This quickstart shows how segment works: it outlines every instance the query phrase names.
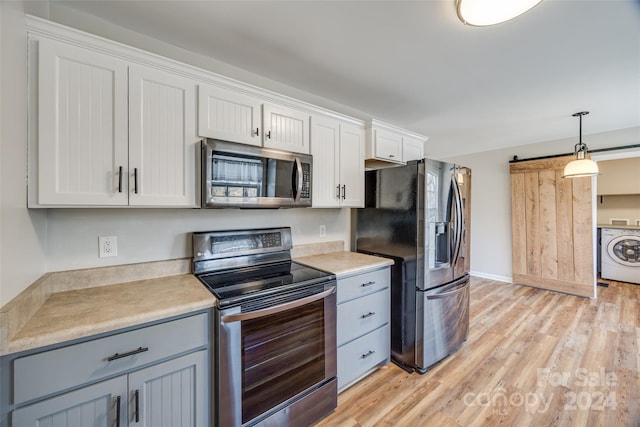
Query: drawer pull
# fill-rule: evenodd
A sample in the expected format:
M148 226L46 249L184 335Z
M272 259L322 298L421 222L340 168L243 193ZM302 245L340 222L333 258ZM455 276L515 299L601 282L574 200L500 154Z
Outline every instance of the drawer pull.
M134 355L140 353L148 351L150 349L147 347L139 347L138 349L130 351L131 352L121 353L116 353L113 355L107 358L107 361L111 361L122 358Z
M134 395L134 408L135 412L134 417L136 423L140 422L139 421L139 390L135 390Z
M361 359L365 359L373 355L374 353L375 355L375 351L371 350L367 352L368 353L362 355L361 358Z
M116 427L120 427L120 416L121 402L121 398L122 397L118 396L116 398L116 424L115 422Z
M375 315L375 312L369 312L369 313L361 315L361 319L365 319Z
M370 286L375 285L376 282L374 281L370 281L365 283L364 283L360 286L365 287L366 287Z

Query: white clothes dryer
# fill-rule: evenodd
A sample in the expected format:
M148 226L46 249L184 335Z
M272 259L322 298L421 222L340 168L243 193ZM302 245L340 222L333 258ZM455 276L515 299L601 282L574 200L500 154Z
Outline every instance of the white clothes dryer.
M608 228L601 228L601 274L602 278L618 281L640 284L640 230Z

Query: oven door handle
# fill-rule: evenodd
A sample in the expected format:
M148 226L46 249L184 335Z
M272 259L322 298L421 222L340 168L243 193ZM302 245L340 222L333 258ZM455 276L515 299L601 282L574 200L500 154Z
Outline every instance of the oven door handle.
M258 310L243 313L239 313L226 315L221 318L222 322L227 323L249 320L263 317L275 314L287 310L299 307L325 298L335 292L336 287L332 286L325 291L293 301Z

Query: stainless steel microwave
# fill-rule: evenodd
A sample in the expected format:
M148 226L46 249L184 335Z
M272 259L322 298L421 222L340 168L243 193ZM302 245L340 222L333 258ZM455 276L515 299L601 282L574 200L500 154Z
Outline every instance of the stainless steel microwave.
M206 138L202 143L202 208L222 208L229 207L252 208L311 207L312 156L266 148Z

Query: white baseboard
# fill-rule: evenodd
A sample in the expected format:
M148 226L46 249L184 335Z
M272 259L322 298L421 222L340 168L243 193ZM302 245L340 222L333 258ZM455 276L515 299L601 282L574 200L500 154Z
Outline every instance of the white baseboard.
M508 276L504 276L487 273L479 272L475 271L471 271L470 274L472 276L482 278L499 281L503 282L512 283L512 277Z

